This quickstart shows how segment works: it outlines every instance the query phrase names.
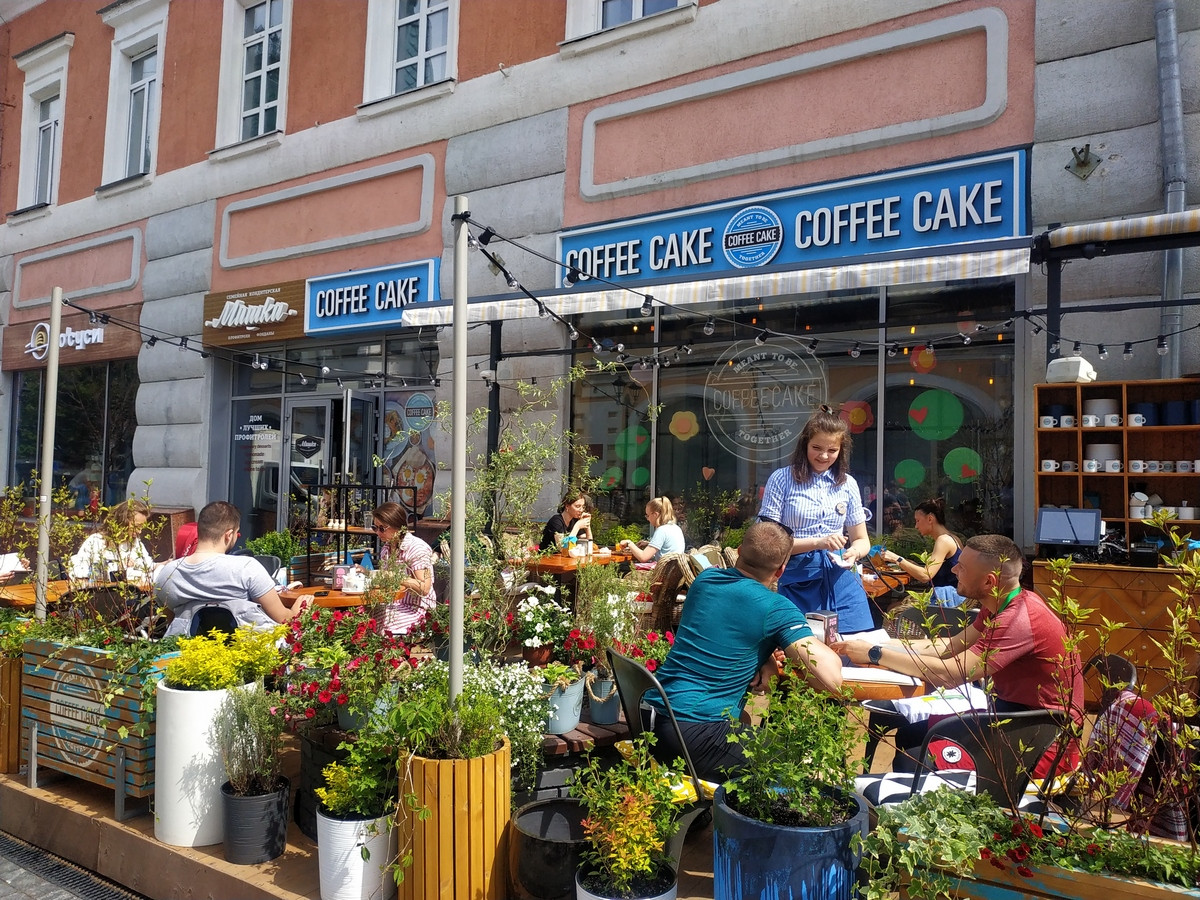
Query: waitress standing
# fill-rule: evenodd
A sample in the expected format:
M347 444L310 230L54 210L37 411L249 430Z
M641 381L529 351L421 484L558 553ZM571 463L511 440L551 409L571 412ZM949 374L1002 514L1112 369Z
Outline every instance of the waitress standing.
M792 600L805 613L831 608L838 613L838 633L849 634L870 630L873 626L869 603L854 564L871 551L858 484L848 473L852 441L847 424L828 407L823 407L805 424L789 465L774 472L766 482L758 517L778 522L793 533L792 555L778 583L778 592Z

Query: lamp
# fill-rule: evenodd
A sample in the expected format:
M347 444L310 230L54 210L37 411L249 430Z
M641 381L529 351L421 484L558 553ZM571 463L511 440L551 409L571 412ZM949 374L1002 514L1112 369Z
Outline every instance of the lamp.
M703 327L703 332L705 336L712 336L715 332L715 322L714 318L710 316L705 323Z
M486 226L478 237L478 243L483 246L488 245L496 233L494 231L490 226Z
M1132 342L1125 342L1123 350L1123 359L1128 360L1133 359L1133 346Z
M569 328L568 334L569 340L573 342L577 340L579 336L577 329L572 325Z
M645 317L651 316L653 313L653 305L654 299L652 295L645 295L643 303L640 309L640 314Z
M1169 351L1165 335L1158 335L1157 339L1156 352L1159 356L1166 356Z
M1075 341L1073 347L1072 353L1075 357L1081 355L1082 351L1082 341Z
M569 266L566 274L564 277L564 285L567 287L571 287L582 279L582 274L578 268L574 266Z
M755 338L755 344L761 346L767 342L769 336L768 332L764 329L757 334Z
M1101 343L1102 344L1098 344L1098 355L1099 359L1103 360L1107 360L1109 355L1108 351L1105 345Z
M859 342L855 342L848 352L851 357L858 359L861 355L861 346Z

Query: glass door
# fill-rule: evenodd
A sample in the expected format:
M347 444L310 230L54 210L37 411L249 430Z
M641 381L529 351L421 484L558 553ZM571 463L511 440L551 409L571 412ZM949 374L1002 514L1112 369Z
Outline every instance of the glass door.
M329 483L333 472L333 449L330 445L331 417L334 398L307 398L285 399L284 434L287 442L285 450L281 455L283 463L282 484L286 486L287 503L281 514L280 527L285 528L292 523L303 527L307 519L309 504L313 505L313 519L318 518L320 497L313 493L317 485Z
M376 484L376 468L374 461L377 455L379 442L378 427L378 397L347 388L342 397L342 440L340 450L340 473L346 483L367 484Z

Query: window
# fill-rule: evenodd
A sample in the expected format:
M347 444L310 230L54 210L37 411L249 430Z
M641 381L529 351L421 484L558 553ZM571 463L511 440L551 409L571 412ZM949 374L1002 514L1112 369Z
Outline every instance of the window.
M417 93L420 99L425 99L425 88L450 82L455 76L454 54L458 0L369 0L363 98L365 104L403 94ZM447 92L434 90L430 96Z
M284 130L288 59L287 52L292 0L225 0L225 15L223 24L221 74L218 102L218 123L217 144L219 148L254 141L256 149L261 142L255 140Z
M282 56L282 0L268 0L244 9L242 43L243 71L240 140L247 140L277 130Z
M601 12L601 28L608 28L673 8L677 5L677 0L600 0Z
M62 136L61 120L65 102L69 51L74 42L74 34L65 33L13 57L25 77L22 93L21 152L18 185L18 203L20 208L48 206L57 202Z
M567 0L567 16L565 42L560 45L560 54L567 57L691 22L697 17L698 0Z
M165 37L168 0L131 0L102 11L102 20L114 31L109 77L109 104L107 112L103 180L105 186L154 172L161 91L159 72Z

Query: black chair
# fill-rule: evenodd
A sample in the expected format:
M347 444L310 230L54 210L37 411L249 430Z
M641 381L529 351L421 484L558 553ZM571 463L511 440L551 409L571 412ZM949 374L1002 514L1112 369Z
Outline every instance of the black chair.
M281 558L275 555L259 555L255 554L254 559L258 561L265 568L273 579L276 573L283 564Z
M1102 654L1098 653L1089 659L1082 672L1088 694L1092 693L1089 676L1096 678L1095 690L1096 702L1088 702L1088 712L1102 712L1109 707L1124 688L1134 689L1137 685L1137 672L1135 664L1124 657L1114 654Z
M214 632L221 632L232 635L239 625L232 612L226 607L216 604L201 607L194 612L190 622L189 635L193 637L200 635L208 635Z
M683 842L690 827L703 813L710 813L712 800L705 797L702 780L698 776L667 695L656 677L640 663L609 648L606 655L616 684L622 707L631 736L636 738L646 730L641 712L642 702L646 694L656 691L665 708L665 715L669 718L681 748L688 776L692 781L698 800L693 807L680 815L676 834L669 843L667 849L670 856L676 865L681 857Z

